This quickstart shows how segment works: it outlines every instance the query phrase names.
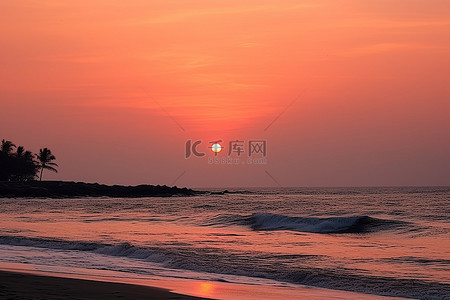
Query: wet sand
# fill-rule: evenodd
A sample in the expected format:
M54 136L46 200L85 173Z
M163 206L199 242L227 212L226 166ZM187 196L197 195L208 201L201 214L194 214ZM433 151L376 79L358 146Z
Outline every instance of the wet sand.
M254 299L269 300L304 299L320 300L325 299L400 299L351 292L302 286L290 287L239 284L235 283L217 282L153 276L144 278L123 278L121 272L102 270L93 270L73 268L62 268L58 271L50 271L48 266L0 262L0 299L134 299L219 299L250 300Z
M80 279L66 278L5 271L0 271L0 299L174 299L180 300L207 299L174 293L161 288L121 283L97 281Z

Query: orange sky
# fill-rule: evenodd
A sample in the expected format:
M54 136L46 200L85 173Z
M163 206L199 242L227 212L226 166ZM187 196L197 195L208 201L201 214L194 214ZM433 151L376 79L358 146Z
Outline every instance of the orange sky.
M271 186L277 184L267 175L266 170L283 186L430 185L450 185L450 1L409 0L345 1L211 1L95 0L73 1L47 0L22 0L0 2L0 136L35 151L46 145L53 151L60 166L59 174L44 174L45 178L124 184L150 183L189 186ZM210 165L204 160L183 158L186 139L201 139L206 143L212 139L235 140L266 139L268 144L267 165L255 166ZM279 117L268 129L263 131L278 115Z

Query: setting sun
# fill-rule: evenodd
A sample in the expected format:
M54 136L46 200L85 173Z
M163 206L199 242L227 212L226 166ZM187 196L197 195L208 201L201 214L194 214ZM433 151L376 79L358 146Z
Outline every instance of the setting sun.
M214 143L211 147L211 150L216 153L220 152L222 150L222 146L218 143Z

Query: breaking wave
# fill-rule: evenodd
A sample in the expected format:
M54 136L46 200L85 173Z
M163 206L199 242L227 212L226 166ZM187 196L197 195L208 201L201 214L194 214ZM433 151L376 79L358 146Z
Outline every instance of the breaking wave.
M231 254L217 249L167 249L148 247L140 247L127 243L111 244L82 241L72 241L56 239L35 238L19 236L0 236L0 244L6 245L45 248L58 250L85 251L105 255L132 258L159 263L165 267L227 275L245 276L270 279L299 284L328 288L338 289L389 296L407 297L425 299L445 299L450 293L450 285L441 283L414 279L404 279L388 277L359 275L349 273L347 269L330 269L289 267L289 262L293 260L308 260L317 258L316 256L306 255L273 255L273 257L256 253L252 256ZM261 264L254 264L255 260L261 262Z
M366 216L334 217L325 218L309 217L291 217L282 215L267 213L257 213L259 214L254 214L250 217L251 223L251 228L255 230L289 230L302 232L319 233L362 233L387 229L397 227L406 224L403 222L379 219Z
M255 213L249 216L244 216L228 214L220 214L210 219L203 225L212 226L244 225L250 227L254 230L261 231L289 230L291 231L315 233L327 234L336 233L366 233L383 230L402 228L412 224L406 222L381 219L365 216L325 217L294 217L270 213Z

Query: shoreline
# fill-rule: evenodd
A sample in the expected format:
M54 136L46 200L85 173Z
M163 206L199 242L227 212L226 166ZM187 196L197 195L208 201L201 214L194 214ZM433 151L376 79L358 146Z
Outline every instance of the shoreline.
M84 279L60 277L48 275L40 275L17 271L8 271L0 270L0 298L5 299L63 299L67 298L78 299L166 299L193 300L205 300L209 299L175 293L163 288L132 284L103 281L97 281Z
M50 271L44 266L29 264L0 262L0 298L25 299L81 299L85 300L112 299L160 299L183 300L199 300L228 299L243 300L258 299L262 300L311 299L316 300L325 299L406 299L404 298L387 297L340 290L336 290L299 285L295 287L291 285L284 286L254 285L235 283L155 276L124 277L125 273L115 271L68 268L64 268L59 271Z

